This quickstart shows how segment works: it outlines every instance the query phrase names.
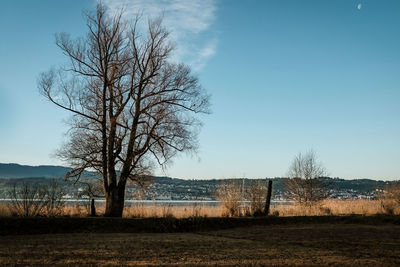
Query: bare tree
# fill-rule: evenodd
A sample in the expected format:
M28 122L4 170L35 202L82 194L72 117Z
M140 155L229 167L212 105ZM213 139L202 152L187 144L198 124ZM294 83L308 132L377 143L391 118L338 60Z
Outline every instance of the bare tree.
M8 207L12 215L17 216L22 216L27 217L32 216L36 216L40 215L43 211L46 205L46 188L36 186L32 186L27 183L23 183L21 186L13 185L13 188L9 194L10 196L10 202L8 202Z
M231 181L221 181L217 188L216 193L216 199L221 202L225 210L225 215L231 217L239 216L243 213L241 207L243 199L243 187L240 181L229 180Z
M300 204L312 205L314 203L328 197L329 193L328 189L329 189L330 184L325 178L327 174L326 170L322 164L318 162L315 154L312 150L304 154L299 153L294 159L289 169L288 179L284 180L284 183L288 197L296 201Z
M250 202L250 208L251 214L256 216L265 214L264 213L264 211L267 194L267 189L263 183L261 183L263 182L259 180L257 181L253 181L246 191L247 191L247 198Z
M9 194L10 198L10 202L8 202L8 207L12 215L21 216L48 216L53 217L62 214L65 203L63 196L64 195L63 188L57 181L56 179L51 179L48 183L41 186L35 185L31 185L27 183L23 183L19 186L15 183L12 190Z
M382 208L385 213L391 215L395 214L397 210L400 210L400 181L395 181L385 187L381 194L379 198L381 203Z
M69 63L60 69L41 74L37 84L41 92L49 101L72 113L70 122L69 141L57 154L74 169L68 174L69 178L80 179L85 169L94 170L101 174L106 202L105 216L121 217L123 212L126 186L128 179L140 184L144 177L148 177L155 163L165 166L178 151L195 151L197 144L197 134L201 122L193 115L209 112L209 97L201 87L196 77L192 75L189 67L183 64L176 64L169 61L173 47L168 40L168 31L162 26L161 19L149 20L146 32L141 34L138 30L139 16L131 24L123 21L121 12L111 18L104 6L99 3L95 14L87 14L88 33L86 37L73 40L66 34L56 35L56 44L69 59Z
M44 210L47 216L54 217L52 216L57 216L61 215L64 211L65 204L65 200L63 199L64 193L64 191L62 185L56 180L58 179L51 179L51 180L47 186L45 186L45 193L46 191L45 201L46 205L44 206Z

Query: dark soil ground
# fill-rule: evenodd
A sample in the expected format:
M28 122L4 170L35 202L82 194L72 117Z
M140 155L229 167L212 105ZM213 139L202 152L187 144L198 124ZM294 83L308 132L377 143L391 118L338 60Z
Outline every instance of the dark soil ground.
M398 217L357 217L352 216L339 218L335 217L292 218L230 219L223 225L224 219L204 219L201 223L197 222L196 230L181 233L176 225L182 225L189 231L189 223L171 219L162 227L156 228L156 232L146 231L152 229L140 225L144 221L136 220L110 220L101 218L80 220L78 224L92 222L90 227L84 227L79 231L69 231L74 228L55 229L64 225L71 219L53 219L53 226L48 226L50 233L43 233L44 228L39 229L40 234L31 234L32 230L19 227L32 226L41 221L33 219L0 219L1 227L8 225L12 231L1 230L0 243L0 265L41 265L71 265L121 266L128 265L151 265L155 266L168 265L278 265L283 266L290 265L379 266L400 266L400 226ZM162 224L164 219L154 219L145 222ZM109 222L113 222L114 227L110 230L106 231ZM15 225L21 230L17 234ZM10 222L16 223L13 228Z

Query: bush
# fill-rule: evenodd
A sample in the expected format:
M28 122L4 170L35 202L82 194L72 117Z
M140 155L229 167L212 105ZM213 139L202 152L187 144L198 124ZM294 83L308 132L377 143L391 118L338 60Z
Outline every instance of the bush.
M10 193L10 197L11 199L8 205L11 215L16 216L22 216L26 217L31 216L37 216L43 211L45 204L45 190L41 189L36 186L31 186L24 182L21 187L17 188L16 184L13 186L13 190Z
M63 190L62 186L59 185L56 179L52 179L50 183L46 188L45 186L45 193L46 191L45 200L44 211L46 215L52 217L61 215L65 206L65 202L63 198L64 193Z
M38 216L56 216L61 214L65 205L65 201L62 199L63 193L62 187L61 187L54 178L49 185L43 185L39 187L38 185L30 185L27 183L23 183L22 186L18 187L14 184L13 189L10 193L10 201L8 204L8 208L12 216L21 216L25 217Z
M218 186L216 194L216 200L220 201L225 210L224 215L228 217L232 217L241 216L242 212L241 211L241 203L243 192L242 187L239 182L234 181L230 182L222 181Z
M380 195L381 206L383 213L390 215L393 215L399 212L400 212L400 182L396 182L386 187L382 192L381 197Z
M251 184L251 185L247 190L247 198L250 202L250 214L253 216L261 216L266 214L264 212L267 193L267 189L264 184L260 181L256 181Z

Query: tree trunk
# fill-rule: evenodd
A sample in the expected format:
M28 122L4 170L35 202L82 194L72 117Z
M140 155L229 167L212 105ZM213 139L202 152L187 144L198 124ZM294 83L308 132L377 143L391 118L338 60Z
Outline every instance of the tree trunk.
M106 195L106 208L104 216L109 217L122 217L123 213L124 205L124 200L125 186L121 191L121 188L117 187L110 188L112 187L110 187L109 191Z

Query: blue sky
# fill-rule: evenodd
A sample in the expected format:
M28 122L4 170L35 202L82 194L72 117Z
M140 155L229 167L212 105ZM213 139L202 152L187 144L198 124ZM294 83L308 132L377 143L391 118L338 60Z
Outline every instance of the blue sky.
M171 31L178 48L173 59L188 63L198 75L202 84L212 95L212 114L203 117L204 126L200 135L200 150L197 156L180 155L164 173L173 177L188 178L269 177L284 176L292 159L297 153L313 149L332 177L353 178L400 179L400 1L372 0L317 0L313 1L283 0L268 1L202 0L185 1L181 0L103 0L113 13L123 4L128 18L140 9L147 15L155 16L163 10L165 24ZM82 11L94 9L95 0L54 1L50 0L36 1L2 0L1 4L0 31L0 162L13 162L32 165L47 164L62 164L51 155L62 143L67 127L63 122L69 115L39 96L36 84L37 74L66 61L54 42L54 33L68 32L77 37L85 34L86 30ZM164 174L157 169L155 174Z

